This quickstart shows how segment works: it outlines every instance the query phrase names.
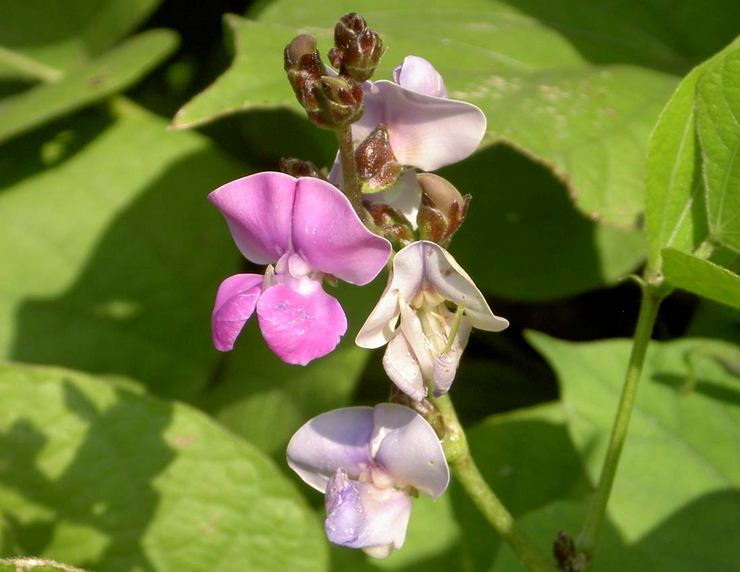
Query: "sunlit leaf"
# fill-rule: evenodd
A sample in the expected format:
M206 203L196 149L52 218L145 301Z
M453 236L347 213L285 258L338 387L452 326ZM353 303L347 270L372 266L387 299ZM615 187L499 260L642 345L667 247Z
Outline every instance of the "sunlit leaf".
M649 347L628 436L610 500L609 515L626 542L631 544L643 540L659 526L687 512L693 515L706 497L724 494L740 484L740 458L735 454L740 437L740 384L736 373L706 349L714 347L730 351L733 346L716 341L687 339L668 343L653 342ZM631 344L628 340L613 340L579 344L562 341L532 332L530 339L557 371L571 435L584 460L592 482L598 479L621 390ZM740 530L727 531L735 554L740 543ZM740 511L739 495L729 495L729 510ZM712 550L712 542L705 547L705 558ZM692 570L689 563L697 561L699 555L680 570ZM704 514L701 519L712 519L712 514Z
M740 48L735 48L724 54L711 64L697 85L697 103L698 123L706 182L706 200L710 231L713 238L730 248L740 252Z
M76 69L65 74L57 80L42 84L0 101L0 141L8 139L52 119L98 101L123 89L134 83L175 49L177 41L175 34L166 29L145 32L130 39L103 55Z
M731 25L716 25L714 36L693 30L698 19L716 20L713 11L731 10L731 2L717 0L705 13L646 6L641 2L597 3L575 0L555 4L543 2L470 0L429 5L419 0L402 4L366 0L353 5L383 37L388 48L376 77L390 78L390 72L408 53L427 57L443 74L451 97L474 102L488 114L489 128L484 144L506 141L544 163L566 184L578 207L588 216L624 226L638 225L643 205L643 175L648 136L666 99L696 53L706 53L706 46L729 40ZM348 9L338 3L282 0L261 5L249 15L257 20L226 19L234 34L237 52L232 66L217 82L183 108L173 120L178 127L190 127L239 110L285 107L299 111L282 69L282 49L298 31L318 35L322 53L330 48L332 24ZM687 50L686 37L691 36L693 46Z
M662 251L664 260L664 274L668 282L674 286L704 297L740 309L740 277L733 271L703 259L672 249L665 249Z
M6 280L0 280L0 356L17 360L64 365L88 371L130 376L143 381L162 395L192 397L206 383L219 357L210 342L210 315L215 291L221 279L237 271L240 258L221 216L205 199L209 191L244 171L217 151L207 140L195 134L167 132L162 121L132 105L121 101L110 113L100 110L81 114L6 144L0 152L0 255Z

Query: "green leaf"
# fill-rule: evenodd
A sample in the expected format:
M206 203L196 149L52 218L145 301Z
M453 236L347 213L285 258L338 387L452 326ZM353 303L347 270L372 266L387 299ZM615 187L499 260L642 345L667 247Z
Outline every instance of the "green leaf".
M39 68L47 67L67 71L77 67L116 43L141 24L159 4L161 0L67 0L60 2L45 0L25 0L0 7L0 77L8 68L33 77L39 77Z
M89 371L135 377L166 396L193 397L206 382L219 358L210 341L210 314L217 285L223 278L238 271L241 258L219 213L206 201L207 192L245 172L214 149L209 141L194 133L169 133L163 121L120 99L112 110L93 110L43 128L2 147L0 154L0 253L4 275L17 278L0 281L0 357L36 363L52 363Z
M598 3L570 0L556 4L473 0L437 3L432 8L420 0L404 3L364 0L352 6L381 34L388 49L376 77L385 79L406 54L417 54L430 60L444 76L451 97L477 103L487 115L489 128L483 145L506 141L547 165L567 186L578 207L590 217L625 226L636 226L643 207L643 177L647 139L661 108L689 63L685 58L706 51L695 44L729 40L729 25L714 35L695 32L701 20L717 20L712 11L733 8L730 1L716 0L713 6L689 19L684 9L677 14L663 6L647 7L642 2ZM185 106L174 119L174 126L189 127L241 110L284 107L300 111L283 73L282 49L298 31L318 35L322 52L330 47L332 25L347 8L337 3L279 0L253 9L254 21L230 17L226 20L235 35L236 55L231 67L217 82ZM689 35L695 47L686 50Z
M479 153L467 161L443 170L441 174L453 182L462 193L470 193L473 198L466 221L453 240L452 249L456 257L484 292L514 300L548 300L569 296L616 282L639 266L644 256L645 240L641 232L614 228L598 224L586 218L573 207L565 188L546 169L506 147L497 146Z
M740 252L740 47L729 51L713 62L699 82L697 89L697 109L699 133L704 164L709 226L712 238L735 250Z
M169 30L152 30L133 37L107 53L66 74L59 80L39 85L16 95L0 100L0 142L10 138L59 116L81 108L122 90L136 82L176 48L177 36Z
M663 272L667 281L674 286L704 297L740 309L740 277L734 272L715 263L669 248L663 250L664 266Z
M9 365L0 368L0 508L9 518L23 551L99 570L239 570L323 570L326 564L326 545L320 525L299 494L269 459L186 405L163 402L68 370Z
M651 268L658 273L661 267L660 249L667 247L692 252L707 238L708 232L701 167L701 158L696 127L694 107L697 82L706 69L707 64L703 64L693 70L681 83L664 109L650 138L646 179L646 215L648 242L648 258Z
M610 499L609 515L627 544L641 541L654 534L659 526L678 518L687 512L695 515L705 500L737 488L740 483L740 458L735 454L740 440L740 385L736 374L722 362L706 352L709 347L721 352L734 351L731 345L709 340L686 339L668 343L651 342L647 353L638 398L632 414L630 429ZM561 385L562 397L571 435L584 460L592 483L598 479L621 390L631 344L630 340L615 340L587 343L564 342L538 333L530 333L529 339L555 369ZM739 558L740 537L736 526L728 535L734 538L731 551ZM689 564L700 557L709 557L715 543L708 541L701 555L688 559ZM739 510L738 495L730 495L735 513ZM712 514L702 514L702 521L711 520ZM688 563L680 569L693 570ZM643 567L638 569L679 569Z

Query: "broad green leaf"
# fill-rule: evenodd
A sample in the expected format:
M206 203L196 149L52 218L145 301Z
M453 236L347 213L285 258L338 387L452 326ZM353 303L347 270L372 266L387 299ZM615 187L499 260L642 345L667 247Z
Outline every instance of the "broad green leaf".
M597 3L575 0L555 4L543 2L470 0L429 5L417 0L399 5L390 0L374 1L366 0L353 5L383 37L388 48L376 77L385 79L406 54L418 54L430 60L443 74L451 97L467 100L480 106L489 118L489 129L483 145L506 141L544 163L566 184L578 207L588 216L623 226L636 226L643 204L643 175L648 136L666 99L676 85L678 75L691 64L686 59L686 32L702 18L700 13L690 25L685 13L674 14L664 6L649 7L640 2ZM256 20L228 19L238 49L232 66L217 82L179 111L173 124L186 128L240 110L284 107L300 111L282 71L282 49L297 32L309 32L319 36L322 53L330 47L332 25L347 8L335 2L278 1L259 5L252 13ZM716 0L708 11L732 8L730 1ZM729 40L727 29L710 40ZM691 57L704 50L690 49Z
M54 118L86 106L124 89L137 81L175 49L177 41L175 34L167 30L152 30L133 37L105 54L66 74L60 80L42 84L0 101L0 141L8 139Z
M668 343L652 342L647 353L637 400L632 416L629 435L622 456L610 501L609 515L626 542L633 543L644 540L660 526L675 519L685 511L703 506L704 500L737 488L740 483L740 458L736 453L740 435L740 385L737 375L722 362L706 352L707 347L716 347L720 351L730 351L733 346L710 340L687 339ZM565 342L532 332L529 338L555 369L561 385L562 397L571 435L584 460L592 483L598 479L621 390L631 344L629 340L612 340L588 343ZM740 558L740 530L736 528L727 535L734 536L732 551ZM730 495L731 503L727 511L740 512L739 495ZM711 519L713 514L704 514L703 519ZM710 543L705 549L707 553L713 549Z
M733 271L698 257L669 248L663 250L664 266L663 272L667 281L674 286L704 297L740 309L740 277Z
M85 572L84 570L54 561L35 558L12 558L10 559L0 559L0 572Z
M462 193L470 193L473 198L466 221L454 238L451 248L456 258L485 292L513 300L541 300L561 298L616 282L639 266L644 256L645 240L643 233L598 224L586 218L574 208L565 188L546 169L506 147L497 146L479 153L467 161L443 170L441 174L453 182Z
M7 69L12 69L34 77L40 77L39 71L47 67L66 71L74 68L113 45L144 21L159 4L161 0L67 0L60 2L53 0L23 0L14 2L4 2L0 7L0 76Z
M245 172L197 134L168 132L163 121L122 100L109 111L94 109L34 132L0 148L0 254L3 276L13 278L0 281L0 357L30 362L58 364L88 371L123 375L142 380L160 394L192 398L206 382L219 357L210 342L210 315L215 291L221 279L237 271L240 258L221 216L206 200L208 191Z
M648 257L651 268L658 273L661 268L660 250L666 246L690 252L695 250L708 234L701 166L701 160L694 109L696 84L706 68L704 64L694 69L681 83L664 109L650 138L646 178L646 217L648 241Z
M707 211L711 236L729 248L740 251L740 47L727 52L711 64L697 85L697 108L699 133L704 164Z
M241 570L322 570L326 563L326 548L323 532L312 511L277 467L259 451L220 428L201 413L184 405L160 401L68 370L10 365L0 368L0 509L8 516L23 552L56 559L96 570Z

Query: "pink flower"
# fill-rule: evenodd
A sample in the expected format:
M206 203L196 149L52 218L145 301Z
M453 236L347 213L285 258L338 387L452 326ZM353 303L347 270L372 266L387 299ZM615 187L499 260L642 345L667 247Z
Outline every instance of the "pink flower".
M237 274L224 280L218 290L212 317L213 343L219 351L230 351L246 322L256 310L261 330L266 343L279 358L288 363L304 365L333 351L347 327L346 317L338 301L322 289L323 274L330 274L352 284L363 285L374 279L384 266L391 252L389 241L373 234L362 223L343 194L331 184L316 178L295 178L279 172L263 172L227 183L210 194L209 199L223 214L239 249L245 257L257 264L268 264L265 274Z
M322 414L303 425L292 438L287 449L288 464L307 484L326 494L327 515L325 529L330 542L344 546L363 549L372 556L382 558L403 545L411 509L410 493L415 490L436 498L446 490L449 482L449 471L441 445L433 429L420 415L408 408L392 404L382 404L375 407L349 407Z
M360 120L352 124L353 139L359 145L381 122L389 132L390 144L399 163L429 171L460 161L476 150L486 131L486 118L481 110L470 103L449 99L442 77L427 60L416 56L408 56L393 72L394 81L381 80L363 83L365 111Z

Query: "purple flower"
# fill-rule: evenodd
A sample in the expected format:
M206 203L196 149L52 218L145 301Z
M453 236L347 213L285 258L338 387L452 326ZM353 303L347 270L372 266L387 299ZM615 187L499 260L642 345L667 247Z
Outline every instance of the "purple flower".
M381 80L363 83L365 111L360 120L352 124L353 139L359 144L382 122L389 132L390 144L399 164L416 167L426 171L431 171L464 159L476 150L486 131L486 117L479 108L467 102L447 99L447 92L441 76L427 60L416 56L408 56L393 72L394 81Z
M346 317L338 301L322 289L323 274L330 274L352 284L363 285L373 280L384 266L391 252L389 242L367 230L353 210L347 198L331 184L315 178L295 178L279 172L263 172L227 183L210 194L209 199L223 214L239 249L245 257L257 264L269 264L264 275L238 274L227 278L219 287L212 316L213 343L219 351L230 351L247 321L256 310L263 337L273 352L287 363L304 365L331 352L347 329Z
M373 557L382 558L403 545L411 509L410 492L416 490L436 498L445 491L449 482L449 471L440 442L431 426L419 415L411 409L396 404L382 404L375 407L352 407L335 410L315 417L299 429L290 441L287 451L288 464L307 484L326 494L327 517L325 523L326 534L332 543L353 548L362 548Z
M447 392L454 379L471 327L496 332L505 329L509 324L508 320L494 315L482 294L468 275L447 251L433 242L419 241L406 246L396 254L387 287L356 337L356 344L364 348L376 348L388 343L383 360L385 371L391 379L405 394L418 401L427 395L427 384L432 384L437 395ZM454 303L458 308L454 313L445 305L447 301Z

